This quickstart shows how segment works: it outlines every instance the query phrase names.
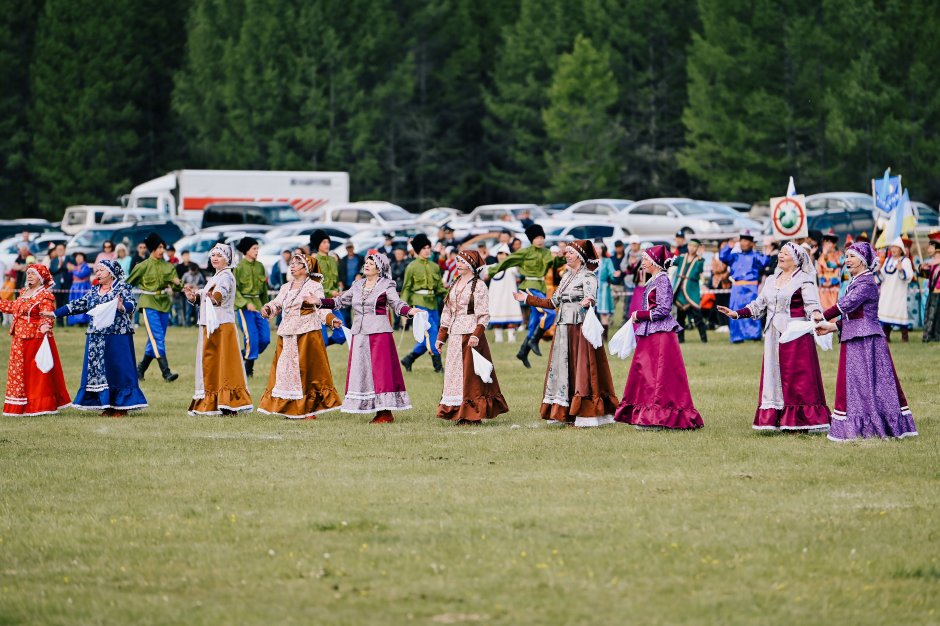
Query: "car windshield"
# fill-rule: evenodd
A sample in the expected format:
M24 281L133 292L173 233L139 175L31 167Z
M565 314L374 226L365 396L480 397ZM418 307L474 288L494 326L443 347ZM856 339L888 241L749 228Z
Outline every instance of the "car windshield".
M295 222L300 222L301 220L296 210L292 205L280 205L276 206L264 207L264 211L268 219L269 223L274 224L290 223Z
M191 252L200 253L209 252L218 240L216 237L193 237L191 238L185 238L176 243L175 247L179 250L186 250Z
M681 214L686 216L691 215L702 215L711 212L710 209L693 202L679 202L674 204Z
M378 212L381 218L386 221L407 221L413 219L412 215L406 211L390 210L385 210Z
M874 204L873 199L869 196L856 196L849 199L853 206L860 209L864 209L870 211L874 211Z
M88 229L79 233L72 239L72 244L76 246L91 247L98 247L105 241L109 239L113 241L119 231L111 230Z
M561 236L564 230L564 227L557 227L551 228L546 230L547 236Z
M632 205L634 203L631 201L618 201L610 203L618 212Z
M730 207L723 205L715 203L704 203L703 206L708 211L720 214L734 217L738 217L739 213Z
M541 208L536 206L531 207L526 207L514 208L510 210L514 217L518 219L522 213L529 213L530 218L533 219L547 218L548 214Z

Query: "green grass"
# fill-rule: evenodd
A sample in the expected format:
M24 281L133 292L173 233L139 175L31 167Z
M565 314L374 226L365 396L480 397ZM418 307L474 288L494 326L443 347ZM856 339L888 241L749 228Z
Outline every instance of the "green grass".
M230 418L186 416L192 389L195 330L170 329L170 359L182 378L166 385L154 365L143 386L152 408L120 420L70 410L56 416L0 419L0 624L401 624L405 623L580 624L937 624L939 620L937 395L940 349L918 343L891 345L921 436L903 441L834 444L819 436L755 434L749 427L756 407L761 346L730 346L721 334L705 347L693 339L683 347L695 401L707 426L699 432L640 432L620 425L584 430L548 427L537 418L546 356L525 371L512 357L515 347L491 343L510 414L480 427L459 427L433 418L441 383L425 356L405 378L416 409L397 415L393 425L370 426L367 417L333 412L316 421L290 422L255 413ZM79 381L84 336L74 329L56 332L71 392ZM834 398L836 351L821 354L829 401ZM267 350L250 387L256 401L260 398L273 349ZM328 349L341 392L345 373L346 347ZM630 362L612 361L615 384L621 391ZM0 353L6 355L9 337L3 334Z

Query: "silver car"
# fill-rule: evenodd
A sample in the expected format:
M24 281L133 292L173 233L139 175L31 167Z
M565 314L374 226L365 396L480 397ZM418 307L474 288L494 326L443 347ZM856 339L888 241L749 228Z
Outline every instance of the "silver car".
M689 198L655 198L638 201L622 210L615 219L628 232L642 236L657 235L672 237L678 231L684 231L687 235L726 232L734 232L736 228L734 218L714 211Z

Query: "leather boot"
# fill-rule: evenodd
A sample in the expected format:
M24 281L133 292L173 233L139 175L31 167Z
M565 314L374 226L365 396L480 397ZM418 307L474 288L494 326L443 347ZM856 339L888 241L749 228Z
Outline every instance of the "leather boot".
M531 368L531 365L528 359L528 355L531 349L530 345L528 341L524 341L521 346L518 353L517 352L516 358L519 359L526 368Z
M164 355L157 359L157 361L160 367L164 380L168 382L172 382L178 379L179 375L171 371L167 361L167 357Z
M412 372L412 366L416 359L420 356L412 352L406 355L401 361L401 363L408 372Z
M538 328L533 336L529 341L528 344L531 350L534 354L538 356L542 356L540 349L539 344L546 331L542 328Z
M684 344L685 334L685 329L683 328L678 331L677 335L678 341L680 344Z
M443 371L442 360L440 354L432 354L431 357L435 373L439 373Z
M702 343L707 343L708 341L707 332L705 324L703 323L698 325L698 330L700 338Z
M151 363L154 359L154 357L145 354L141 361L138 365L137 370L138 380L144 380L144 376Z
M890 340L892 329L891 325L883 324L883 331L885 336L886 342L890 343Z
M252 378L253 374L254 360L245 360L244 362L246 375L248 378Z
M901 328L901 339L902 343L908 343L909 341L909 329L905 328Z

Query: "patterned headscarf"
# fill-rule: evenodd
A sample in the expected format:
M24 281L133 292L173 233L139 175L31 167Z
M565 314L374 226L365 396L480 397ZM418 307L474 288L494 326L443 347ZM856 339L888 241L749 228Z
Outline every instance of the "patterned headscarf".
M457 253L457 261L466 264L475 273L481 270L484 264L484 262L479 252L475 250L464 250Z
M670 253L666 247L662 245L655 245L644 250L644 255L651 260L654 264L663 269L668 269L672 264L673 259L671 258Z
M115 283L122 281L124 278L124 273L122 267L115 260L103 259L98 264L105 268L112 276Z
M815 266L811 257L805 248L791 241L787 241L782 248L787 250L793 258L798 269L809 275L815 275Z
M36 273L39 277L43 286L48 289L53 287L55 283L48 268L44 264L34 263L27 266L27 272L32 271Z
M310 277L316 280L322 280L323 276L319 271L319 263L315 255L307 255L296 252L292 254L291 262L298 261L305 266Z
M231 268L233 265L234 252L231 245L223 243L218 243L209 251L209 256L220 255L227 259L226 268Z
M876 253L869 242L860 242L852 243L846 250L845 254L855 256L861 260L869 270L873 271L877 265L878 261Z
M378 270L380 277L390 279L391 277L390 262L388 258L385 254L377 252L366 255L365 260L372 260L375 264Z

